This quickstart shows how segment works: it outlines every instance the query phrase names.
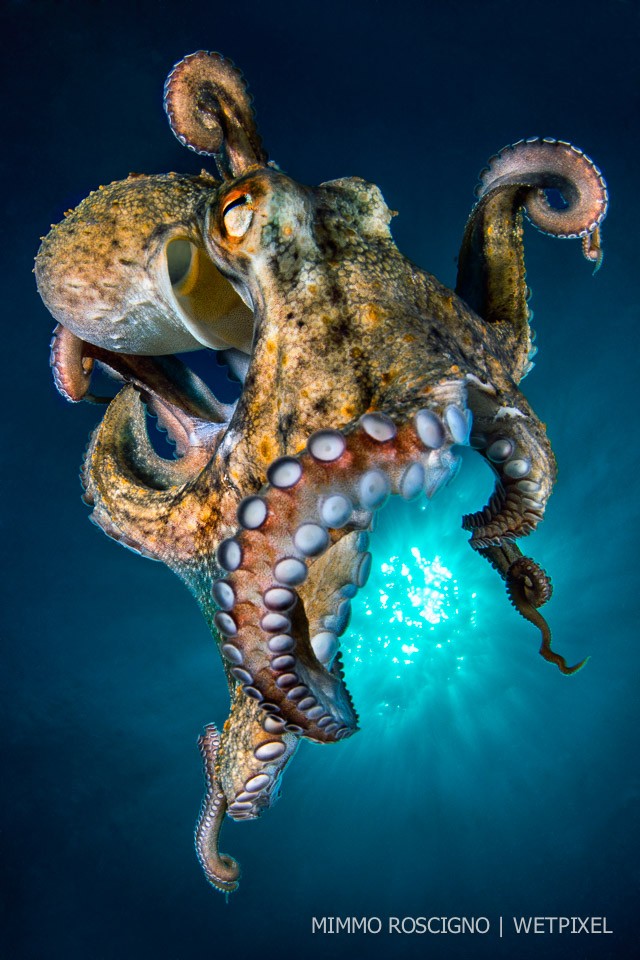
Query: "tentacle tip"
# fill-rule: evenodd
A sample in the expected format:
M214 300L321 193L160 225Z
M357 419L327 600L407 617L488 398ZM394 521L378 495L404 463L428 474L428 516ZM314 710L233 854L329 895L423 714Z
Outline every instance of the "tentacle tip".
M590 658L589 656L585 657L582 661L572 666L568 666L564 657L554 651L552 651L548 642L544 642L540 650L540 654L547 662L554 663L564 676L570 676L579 672L586 664Z
M593 275L598 272L603 262L604 254L601 238L600 228L597 226L589 233L582 238L582 252L586 260L594 264Z
M240 865L234 858L226 854L219 854L218 858L219 863L215 872L209 869L205 869L207 881L217 890L227 895L234 892L239 888L240 882Z
M577 673L586 665L590 658L590 656L586 656L582 661L571 667L567 667L566 664L563 670L561 667L561 671L564 675L569 676L573 675Z

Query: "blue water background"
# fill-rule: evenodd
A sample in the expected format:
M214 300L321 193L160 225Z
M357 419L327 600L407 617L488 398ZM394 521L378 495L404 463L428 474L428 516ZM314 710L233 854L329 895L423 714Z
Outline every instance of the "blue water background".
M4 251L3 621L1 830L4 870L0 943L1 960L205 960L252 957L631 958L638 955L638 508L638 222L637 151L639 8L632 2L408 2L242 3L68 2L8 2L3 5ZM242 888L227 902L204 884L190 838L203 787L195 739L206 721L224 722L228 699L217 654L191 596L169 572L118 547L89 524L75 476L96 409L66 404L54 392L46 359L51 320L36 296L30 271L41 233L98 185L134 172L197 171L202 163L172 138L161 109L162 82L174 61L202 47L221 50L241 65L254 93L261 132L272 157L303 183L357 174L378 184L398 216L392 229L402 251L449 284L478 172L492 152L524 136L548 135L570 140L592 155L608 177L613 204L604 228L605 263L595 278L576 243L554 241L527 228L527 264L540 354L523 390L548 429L561 471L544 523L525 548L551 573L556 593L547 608L557 647L571 661L592 657L581 674L567 679L537 656L538 635L509 606L501 580L468 548L459 517L485 503L492 481L477 455L465 455L462 473L428 508L399 504L385 508L373 540L375 563L370 582L355 602L346 669L363 727L355 738L328 749L304 742L286 775L281 801L257 823L225 825L222 846L243 864ZM311 917L487 916L493 927L487 936L311 935ZM500 915L607 915L612 936L497 936ZM409 591L423 589L424 606L412 606Z

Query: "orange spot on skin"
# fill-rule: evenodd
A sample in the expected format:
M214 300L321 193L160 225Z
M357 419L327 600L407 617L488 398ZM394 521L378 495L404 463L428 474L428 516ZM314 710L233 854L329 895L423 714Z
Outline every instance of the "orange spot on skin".
M266 436L261 439L259 446L260 454L265 461L270 462L276 457L276 453L274 445L269 437Z
M379 309L373 304L369 304L364 307L362 316L363 322L375 326L380 323L381 317Z
M293 231L291 226L287 224L282 229L282 231L283 235L288 237L291 236L291 235Z
M460 369L458 365L453 364L449 369L450 373L456 374L460 372Z
M274 340L267 340L266 343L266 351L272 354L276 352L276 344Z
M403 338L404 342L407 343L411 343L415 341L415 336L411 334L406 334Z
M345 419L350 419L354 416L356 411L355 407L351 404L344 404L341 408L341 416Z

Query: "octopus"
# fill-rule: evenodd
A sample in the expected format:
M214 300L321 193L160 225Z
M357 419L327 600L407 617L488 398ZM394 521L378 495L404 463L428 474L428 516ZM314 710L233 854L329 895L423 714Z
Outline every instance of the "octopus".
M305 187L269 161L257 130L251 99L241 73L222 55L200 51L176 64L165 85L165 108L173 132L185 147L214 160L218 173L134 175L94 191L42 240L35 271L40 295L57 322L50 355L56 387L67 400L108 403L83 459L82 484L93 522L125 547L169 566L196 597L218 648L230 691L231 711L221 731L210 723L199 740L207 788L195 835L197 854L209 883L226 894L239 887L239 864L219 849L219 833L225 815L236 821L256 818L276 800L283 773L302 738L325 745L354 735L359 719L345 682L340 639L348 629L351 600L366 582L373 561L368 544L376 515L390 496L431 498L457 474L460 446L473 447L495 474L495 490L484 508L462 518L473 548L497 570L516 609L541 630L541 654L567 675L579 670L552 649L550 630L539 609L551 595L550 578L517 544L542 520L556 477L556 462L544 427L519 388L535 356L523 253L523 217L551 236L581 238L583 254L597 269L603 259L600 232L609 199L600 170L581 150L561 140L534 138L507 147L491 158L480 177L476 201L463 233L455 292L401 255L390 234L391 211L376 186L354 176ZM176 354L205 349L217 351L242 387L237 401L226 405ZM150 415L175 447L173 460L156 452L147 432ZM96 365L118 385L111 400L91 392Z

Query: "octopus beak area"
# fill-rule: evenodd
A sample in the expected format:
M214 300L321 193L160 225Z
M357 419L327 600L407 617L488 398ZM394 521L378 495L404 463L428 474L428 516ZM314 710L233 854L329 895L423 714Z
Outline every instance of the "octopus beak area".
M449 403L419 410L413 416L394 419L382 413L368 413L342 430L320 430L310 437L305 451L295 457L282 457L271 464L267 473L269 484L257 495L245 498L238 507L239 526L234 536L222 541L216 552L221 576L213 583L212 595L219 608L212 619L220 635L221 652L239 686L264 710L264 728L275 735L288 731L322 743L349 737L357 728L357 717L343 678L340 638L349 624L350 601L366 582L372 564L368 533L376 512L394 492L408 499L432 495L456 474L460 459L449 449L456 443L468 443L470 417L463 403Z

